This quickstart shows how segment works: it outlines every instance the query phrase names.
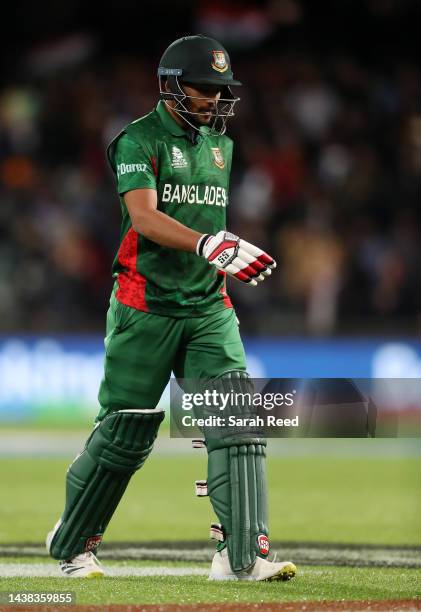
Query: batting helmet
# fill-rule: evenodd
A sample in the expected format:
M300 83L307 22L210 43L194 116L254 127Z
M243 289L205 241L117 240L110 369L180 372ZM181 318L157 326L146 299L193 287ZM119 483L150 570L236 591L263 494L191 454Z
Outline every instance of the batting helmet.
M234 115L234 106L239 99L233 95L230 86L235 85L241 85L240 81L234 79L229 56L226 50L218 41L203 35L196 35L180 38L173 42L164 52L159 63L158 72L161 99L165 101L172 100L177 103L171 109L181 116L193 128L198 129L195 118L199 113L191 112L185 103L194 97L186 95L182 84L189 84L195 86L207 85L220 86L221 90L221 96L215 107L213 115L214 120L210 130L214 133L221 134L225 132L228 118ZM163 88L163 79L167 84L167 88Z

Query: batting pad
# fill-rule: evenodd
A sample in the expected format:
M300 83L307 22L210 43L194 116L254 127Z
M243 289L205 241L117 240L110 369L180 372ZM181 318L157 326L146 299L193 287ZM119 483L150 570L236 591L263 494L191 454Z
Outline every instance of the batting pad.
M232 571L239 571L247 569L254 563L259 552L259 536L267 536L268 532L267 491L265 467L266 450L264 444L244 444L240 446L233 446L210 451L208 459L208 493L213 507L222 525Z
M164 412L153 410L121 410L108 415L96 426L88 440L84 450L74 461L68 469L66 480L66 503L64 513L50 544L50 553L53 558L67 560L83 552L96 549L100 543L104 532L134 472L142 466L152 450Z
M216 438L213 431L204 430L208 455L208 494L214 510L222 526L224 541L218 546L222 548L226 546L232 571L242 571L252 566L258 555L265 557L268 551L268 524L266 466L266 441L256 428L238 431L227 428L222 436ZM212 381L212 387L218 390L229 390L246 393L254 390L248 373L241 371L231 371ZM252 406L241 407L228 405L224 411L226 419L230 414L252 414Z

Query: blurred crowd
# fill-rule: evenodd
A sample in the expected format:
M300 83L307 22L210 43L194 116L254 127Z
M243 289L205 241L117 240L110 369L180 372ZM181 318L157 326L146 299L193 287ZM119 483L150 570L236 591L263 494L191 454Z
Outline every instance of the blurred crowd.
M235 142L228 229L267 249L280 264L270 280L255 290L231 281L229 287L244 333L279 334L415 334L421 332L421 287L419 276L421 257L421 73L409 62L399 62L386 70L370 67L352 57L338 54L323 60L307 53L272 53L265 56L239 53L234 66L235 76L243 82L235 116L227 130ZM102 332L112 282L110 269L119 241L120 211L113 178L105 159L105 146L126 123L150 111L157 102L156 67L149 58L113 55L101 61L94 55L88 62L3 85L0 90L0 311L1 331Z

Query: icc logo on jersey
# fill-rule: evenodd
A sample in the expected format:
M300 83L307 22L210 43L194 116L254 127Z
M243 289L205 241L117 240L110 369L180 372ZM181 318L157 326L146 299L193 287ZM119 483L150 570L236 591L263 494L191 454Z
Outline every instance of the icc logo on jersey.
M211 149L213 154L214 160L215 165L222 170L225 166L225 162L220 149L219 147L212 147Z
M213 57L212 67L217 71L220 72L224 72L228 69L228 65L226 59L224 51L212 51Z
M183 168L187 166L187 161L184 157L184 156L182 152L177 146L173 146L172 149L172 167L177 168Z

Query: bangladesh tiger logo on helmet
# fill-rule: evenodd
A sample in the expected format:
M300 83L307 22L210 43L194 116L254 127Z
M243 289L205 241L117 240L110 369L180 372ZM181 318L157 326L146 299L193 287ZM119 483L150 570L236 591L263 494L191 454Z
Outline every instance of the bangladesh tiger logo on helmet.
M226 71L228 68L228 64L226 60L225 52L221 50L213 50L212 52L213 56L213 60L212 65L213 69L217 71L222 73Z

